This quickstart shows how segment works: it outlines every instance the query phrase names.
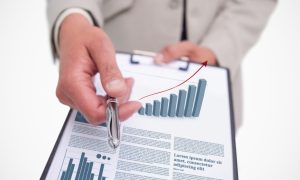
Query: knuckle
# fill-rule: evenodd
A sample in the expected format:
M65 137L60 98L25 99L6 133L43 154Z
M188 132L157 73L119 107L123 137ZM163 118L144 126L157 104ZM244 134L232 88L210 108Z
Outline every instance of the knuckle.
M62 92L67 92L70 90L68 89L73 89L74 87L73 88L74 84L74 79L75 79L71 74L71 73L66 74L65 72L64 74L62 74L60 75L58 84L57 89L61 91Z
M168 46L164 48L164 51L167 53L171 53L172 51L172 47L170 46Z
M67 78L60 78L56 88L56 96L61 103L66 105L70 105L71 102L68 102L68 101L65 95L71 95L70 90L71 89L73 88L69 85L71 84Z
M68 105L68 103L62 99L60 98L58 98L58 99L61 104Z
M62 98L62 94L58 86L56 89L56 96L59 100L60 99Z
M56 90L56 96L58 99L60 103L67 105L67 103L60 89L58 87Z
M165 50L166 54L172 57L172 55L173 57L175 53L176 55L176 52L174 51L176 51L174 46L170 45L166 47Z

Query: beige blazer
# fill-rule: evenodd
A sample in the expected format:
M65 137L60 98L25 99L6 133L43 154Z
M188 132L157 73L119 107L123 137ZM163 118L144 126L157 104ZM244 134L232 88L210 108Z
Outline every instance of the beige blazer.
M187 14L188 36L190 41L212 49L216 55L220 66L226 67L230 69L232 85L236 128L240 127L242 120L242 102L241 61L245 54L257 40L267 21L269 16L276 4L276 0L187 0ZM90 13L94 19L96 24L102 27L110 36L117 50L132 52L132 50L137 49L153 51L158 51L167 44L178 42L180 38L182 23L183 0L48 0L48 4L47 8L50 31L52 32L56 20L60 13L66 9L75 7L84 9Z

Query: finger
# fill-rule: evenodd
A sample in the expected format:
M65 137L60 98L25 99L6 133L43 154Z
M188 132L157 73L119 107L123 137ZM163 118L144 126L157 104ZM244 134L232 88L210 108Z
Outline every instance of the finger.
M141 103L136 101L131 101L120 105L119 108L119 117L121 120L125 120L129 118L131 116L142 107Z
M56 91L56 95L59 101L63 104L75 109L77 109L77 108L71 99L67 97L59 87L57 87Z
M125 82L127 87L127 91L125 95L119 98L118 100L120 103L121 104L122 104L128 101L130 97L132 90L133 85L134 83L134 79L132 78L125 78Z
M101 82L107 94L114 97L120 97L127 93L127 87L123 77L117 65L115 57L115 53L114 48L110 40L100 29L98 33L99 37L100 38L95 38L89 46L90 54L95 63L100 74Z
M75 79L74 78L73 83L69 83L69 87L65 88L66 92L67 93L69 98L73 100L74 104L77 108L87 119L90 123L95 124L95 125L105 121L105 111L106 105L104 97L96 95L96 91L91 79L88 75L83 74L78 77L81 79Z
M169 45L163 48L157 55L154 59L154 61L156 64L160 64L169 63L174 60L177 59L179 59L184 56L189 57L190 57L195 49L197 49L197 45L196 45L191 42L187 41L182 41L184 42L180 42L173 44Z

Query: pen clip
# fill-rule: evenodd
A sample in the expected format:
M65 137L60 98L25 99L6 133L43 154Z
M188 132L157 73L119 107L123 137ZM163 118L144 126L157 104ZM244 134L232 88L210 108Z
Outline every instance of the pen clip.
M114 149L115 149L119 146L120 142L120 124L118 114L118 102L116 98L111 97L107 96L107 101L106 116L106 120L108 136L108 142L110 146Z
M133 64L140 64L140 62L135 59L134 60L134 55L140 55L145 56L154 57L158 54L157 53L149 51L137 50L133 50L133 54L131 54L130 59L130 63ZM183 56L178 59L181 61L187 62L186 63L185 67L179 67L178 69L182 71L188 71L189 69L190 61L189 57Z

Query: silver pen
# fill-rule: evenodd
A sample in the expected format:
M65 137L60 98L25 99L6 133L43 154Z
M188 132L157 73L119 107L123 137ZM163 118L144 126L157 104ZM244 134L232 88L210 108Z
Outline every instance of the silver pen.
M106 121L108 136L108 142L110 146L114 149L115 149L119 146L120 142L120 123L118 115L118 103L117 99L113 97L107 96L107 102L106 100L107 105L106 112Z

